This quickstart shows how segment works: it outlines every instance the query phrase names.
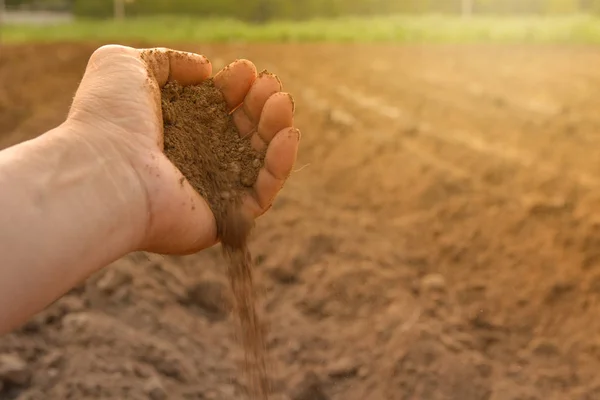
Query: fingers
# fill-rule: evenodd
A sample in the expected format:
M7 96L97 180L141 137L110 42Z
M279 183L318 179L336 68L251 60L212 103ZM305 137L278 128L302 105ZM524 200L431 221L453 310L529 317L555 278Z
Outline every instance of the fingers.
M269 144L265 158L264 166L259 172L257 180L254 186L255 197L260 209L264 211L269 208L277 194L290 174L295 163L300 139L300 131L293 128L285 128L277 133Z
M254 193L244 201L247 210L256 216L263 214L271 205L275 197L282 187L290 173L296 160L300 135L300 131L289 127L293 126L294 103L292 98L289 94L281 92L282 84L275 75L263 71L257 78L255 65L246 60L237 60L218 73L214 78L215 86L221 90L230 109L234 110L233 119L242 137L249 136L253 146L256 150L261 150L268 146L264 166L260 171L254 186Z
M164 86L169 81L178 81L182 86L198 84L210 77L212 73L212 66L209 60L205 57L201 55L193 53L177 51L163 48L156 48L154 49L146 49L140 50L141 57L145 62L157 81L160 87Z
M241 136L244 137L251 135L257 128L263 108L268 99L274 94L281 91L282 87L281 83L275 75L269 73L263 72L258 77L246 95L243 102L242 106L235 110L233 117Z
M263 150L268 143L263 140L257 133L257 130L263 109L268 99L273 95L280 92L281 88L281 83L275 75L266 72L262 72L258 77L252 86L244 99L244 103L233 114L233 119L242 137L249 137L253 147L258 150ZM282 126L292 126L291 122Z
M255 81L257 76L256 68L251 61L243 60L237 60L224 68L214 77L215 86L220 89L230 109L233 110L241 104Z
M261 72L246 96L242 108L247 117L256 124L258 123L262 110L268 98L272 95L282 90L282 85L280 80L273 74L266 72Z
M294 102L290 94L283 92L278 92L269 97L265 103L260 118L257 131L258 135L263 142L267 144L270 143L277 133L287 127L293 126Z

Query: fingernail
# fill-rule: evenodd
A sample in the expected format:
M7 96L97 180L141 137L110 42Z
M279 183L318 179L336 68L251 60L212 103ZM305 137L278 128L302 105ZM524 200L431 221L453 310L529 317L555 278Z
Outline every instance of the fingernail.
M273 74L272 75L277 81L279 85L279 90L281 91L283 88L283 84L282 82L277 75Z
M291 133L289 134L295 135L298 141L300 141L302 135L301 134L300 130L296 128L291 128L289 132Z
M282 82L276 74L270 72L266 69L264 69L258 74L258 78L262 78L264 76L270 76L276 79L278 83L280 92L283 88L283 86Z
M292 104L292 112L295 113L295 102L293 96L291 94L287 93L288 96Z

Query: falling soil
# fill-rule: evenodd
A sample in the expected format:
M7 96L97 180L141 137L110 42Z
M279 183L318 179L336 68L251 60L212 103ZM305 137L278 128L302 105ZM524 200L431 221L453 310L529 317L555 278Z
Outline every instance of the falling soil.
M264 160L264 153L252 149L249 139L241 137L229 113L228 107L220 91L215 86L213 80L209 79L200 85L184 87L176 83L169 83L162 90L162 108L164 123L164 150L166 155L179 169L195 190L207 200L216 218L218 236L221 241L224 255L229 264L228 273L235 300L235 310L240 322L241 338L245 353L245 367L249 382L249 394L252 399L267 399L269 390L264 351L264 338L255 307L255 295L252 277L251 258L247 243L247 239L253 226L253 219L242 213L241 204L243 197L254 183Z

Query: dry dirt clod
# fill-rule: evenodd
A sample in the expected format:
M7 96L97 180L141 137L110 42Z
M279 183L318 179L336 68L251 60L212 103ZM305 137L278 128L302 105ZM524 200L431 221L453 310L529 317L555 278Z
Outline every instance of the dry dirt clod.
M344 357L337 360L333 363L329 365L327 372L330 377L336 379L343 379L352 377L356 375L358 371L359 367L357 363L353 360L349 358Z
M0 357L0 382L22 386L28 384L31 377L31 372L28 367L26 362L22 358L15 354L2 354Z
M117 269L113 267L114 268L107 269L101 278L97 281L96 285L98 289L105 293L110 294L114 292L123 285L129 284L132 279L131 275L125 271Z
M357 372L357 376L360 378L365 378L367 377L369 373L369 369L365 366L363 366L359 368Z
M206 280L195 284L188 288L187 293L187 297L184 301L184 303L194 305L198 307L208 314L209 317L217 319L222 319L227 317L230 306L228 297L227 297L225 285L218 281Z
M160 379L156 377L152 377L146 382L144 386L144 390L148 397L152 400L164 400L168 398L167 393Z
M274 268L270 271L270 275L277 281L283 284L293 284L298 282L298 274L291 265L287 264L285 265L279 265Z
M62 328L71 332L80 332L85 330L89 327L90 323L93 319L93 315L84 312L80 312L67 315L62 321Z
M77 296L71 295L67 295L60 299L56 304L60 311L60 314L63 316L67 314L75 312L79 312L85 309L85 305L84 300Z
M55 368L61 364L63 360L63 353L59 351L51 351L41 358L40 363L46 368Z
M429 274L423 277L421 281L421 285L422 291L426 293L431 292L443 292L446 288L446 281L443 275L435 273L433 274Z
M166 155L188 180L191 185L208 203L215 216L218 236L221 241L224 255L229 265L229 277L234 296L233 308L239 320L242 344L244 348L250 399L265 400L269 397L269 385L266 371L264 335L256 312L250 253L246 243L254 224L253 219L243 213L241 206L242 200L256 181L258 173L264 162L265 152L253 150L248 138L241 138L222 94L215 86L213 80L209 79L199 85L184 87L175 82L167 84L162 90L162 106L164 125L164 151Z
M306 374L302 381L301 380L293 390L290 396L292 400L329 400L329 397L325 393L323 389L322 384L319 378L313 372Z
M219 387L219 391L221 395L227 397L225 398L230 398L234 396L236 391L234 386L228 384L224 384Z
M560 351L557 345L551 341L543 338L539 338L534 340L533 340L530 346L534 355L546 358L555 357L560 356Z

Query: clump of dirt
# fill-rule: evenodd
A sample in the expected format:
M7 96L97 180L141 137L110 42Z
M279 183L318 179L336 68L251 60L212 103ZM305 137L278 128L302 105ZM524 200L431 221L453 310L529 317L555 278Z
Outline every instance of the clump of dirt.
M235 300L235 310L240 322L242 344L245 351L250 397L254 399L268 399L269 387L264 352L265 345L261 326L257 316L251 265L251 255L248 248L247 239L253 226L253 219L243 212L241 206L242 200L256 180L264 161L264 153L253 149L249 140L241 137L231 117L226 103L220 90L214 86L214 80L210 79L199 85L183 87L176 82L168 83L162 90L162 108L164 123L164 151L167 156L183 174L195 190L207 200L216 218L218 236L221 241L224 255L229 264L228 273Z

